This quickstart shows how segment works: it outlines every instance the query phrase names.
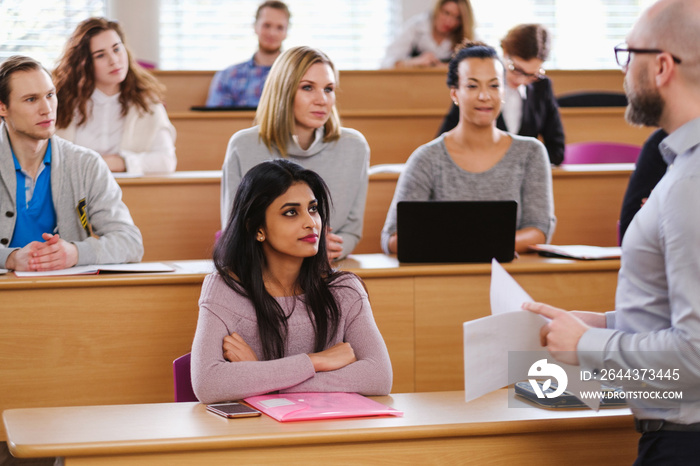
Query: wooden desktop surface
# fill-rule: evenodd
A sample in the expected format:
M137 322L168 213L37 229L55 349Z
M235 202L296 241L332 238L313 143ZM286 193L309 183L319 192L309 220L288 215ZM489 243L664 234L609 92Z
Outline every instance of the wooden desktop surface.
M353 128L363 133L371 147L371 164L403 163L415 149L433 139L451 103L445 80L445 71L433 69L404 69L400 70L341 70L337 95L337 105L343 126ZM204 105L214 71L156 71L155 75L167 86L165 101L169 116L177 131L178 170L217 170L221 168L229 139L237 131L251 126L255 115L254 111L190 111L190 107ZM624 107L610 108L570 108L561 108L561 116L567 143L587 141L608 141L641 145L651 132L650 128L638 128L628 125L624 119ZM605 91L622 92L623 74L616 70L548 70L547 74L552 81L555 95L584 91Z
M185 464L227 465L232 464L465 464L469 463L538 465L545 464L591 464L608 465L631 464L635 457L638 434L634 433L632 417L628 409L580 410L547 410L534 407L516 399L508 390L502 389L466 404L463 391L431 393L398 393L373 399L404 412L404 417L386 417L280 423L266 416L228 420L206 411L204 405L196 403L178 403L7 410L3 415L12 454L23 457L63 456L67 465L99 464L160 465Z
M198 171L194 172L176 172L168 175L139 177L116 177L121 188L123 200L129 209L134 222L139 228L142 234L144 246L144 261L210 259L212 255L216 232L221 229L220 212L220 197L221 171Z
M340 70L338 86L336 91L338 108L342 111L351 110L421 109L440 109L445 113L450 104L448 89L445 80L447 72L443 69L383 69L381 70ZM187 111L193 106L200 106L205 104L214 70L154 70L153 74L166 86L165 104L168 112L178 112ZM624 76L619 70L547 70L547 76L551 79L555 95L559 95L584 91L601 91L622 92Z
M12 273L0 276L2 319L0 331L0 410L22 407L166 402L173 400L172 360L190 351L196 325L202 280L213 269L210 261L166 262L176 268L176 272L148 274L113 274L43 278L17 278ZM490 264L399 264L395 257L372 254L352 256L339 264L342 269L357 272L367 286L376 322L386 342L394 373L393 392L458 390L463 388L463 345L462 322L490 315ZM567 309L608 310L613 308L619 260L579 261L544 258L529 253L504 266L533 298Z
M194 172L177 172L171 175L138 177L121 177L117 179L122 189L123 198L143 236L145 250L144 261L211 259L215 235L220 228L220 171L198 171ZM633 164L600 164L596 165L572 165L553 168L553 189L557 224L552 243L557 244L585 244L603 246L617 245L617 222L624 193L633 168ZM380 235L398 178L398 173L379 173L370 175L362 238L354 253L363 254L380 252Z
M434 139L446 113L446 108L439 107L426 109L350 110L339 110L342 125L360 131L367 140L370 148L370 164L375 165L389 163L404 163L418 147ZM187 112L169 112L170 119L177 131L178 170L218 170L222 167L229 139L235 132L253 125L254 112ZM632 144L641 146L653 129L630 126L624 118L625 107L602 107L598 108L561 108L560 112L567 143L584 142L612 142Z

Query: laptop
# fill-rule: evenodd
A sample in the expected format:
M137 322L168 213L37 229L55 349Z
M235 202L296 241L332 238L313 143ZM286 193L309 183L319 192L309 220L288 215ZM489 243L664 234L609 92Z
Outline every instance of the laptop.
M515 254L515 239L517 208L516 200L507 201L400 201L397 206L398 259L401 262L466 262L470 263L489 262L494 258L500 262L511 262Z

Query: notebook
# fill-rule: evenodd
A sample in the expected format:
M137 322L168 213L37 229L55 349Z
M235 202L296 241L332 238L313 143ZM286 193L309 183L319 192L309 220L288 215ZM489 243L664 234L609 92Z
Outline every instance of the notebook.
M547 257L559 257L586 260L593 260L616 259L621 258L621 247L604 247L585 245L563 245L537 244L535 245L530 245L529 249L537 252L541 255Z
M400 201L397 206L398 258L400 262L490 262L494 258L500 262L511 262L515 254L515 239L517 208L516 200L507 201Z
M85 275L103 273L152 273L175 272L174 268L165 264L156 262L141 262L139 263L111 264L76 266L64 269L45 271L16 271L14 272L17 277L32 277Z
M280 422L293 421L327 419L389 415L398 416L403 416L403 412L382 404L356 393L332 392L325 393L297 393L253 396L243 399L248 404Z

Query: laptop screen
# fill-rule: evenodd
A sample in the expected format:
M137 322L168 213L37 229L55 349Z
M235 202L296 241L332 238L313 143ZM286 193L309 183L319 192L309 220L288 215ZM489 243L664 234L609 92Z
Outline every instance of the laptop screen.
M515 239L517 208L517 201L509 201L400 201L397 206L398 258L400 262L490 262L495 257L499 262L511 262L515 254Z

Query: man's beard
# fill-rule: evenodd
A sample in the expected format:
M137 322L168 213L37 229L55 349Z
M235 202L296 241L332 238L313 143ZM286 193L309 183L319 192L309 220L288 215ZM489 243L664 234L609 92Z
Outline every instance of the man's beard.
M664 108L665 103L659 92L656 88L649 86L649 82L645 74L640 72L637 79L637 84L638 90L630 89L625 79L624 85L628 100L628 105L625 112L625 118L627 122L633 125L639 125L651 127L658 127Z

